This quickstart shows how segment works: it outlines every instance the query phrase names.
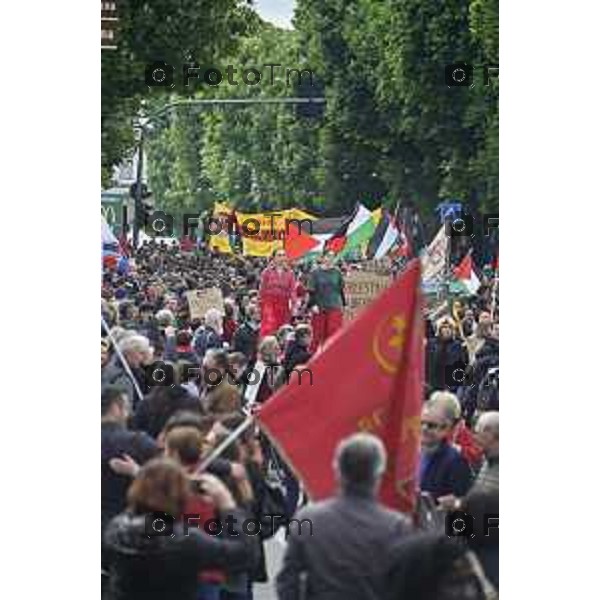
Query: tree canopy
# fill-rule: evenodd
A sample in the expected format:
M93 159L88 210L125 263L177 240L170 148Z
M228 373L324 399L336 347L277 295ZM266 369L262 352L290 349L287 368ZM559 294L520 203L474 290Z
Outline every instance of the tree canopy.
M296 73L286 79L286 69L312 69L328 104L323 119L302 118L292 107L268 106L209 108L180 107L157 125L149 140L149 182L158 204L172 210L180 208L207 209L215 199L228 200L240 208L262 210L298 206L325 214L348 212L358 200L372 207L382 201L391 207L399 202L425 208L427 213L442 199L455 199L484 210L498 209L498 82L494 77L484 86L482 65L498 63L498 0L338 0L298 0L293 30L282 30L261 21L246 5L229 0L219 2L165 1L149 3L129 1L124 36L125 42L115 54L103 53L103 167L115 162L131 142L131 118L143 95L155 107L178 95L200 98L279 97L299 95ZM230 85L225 78L218 86L194 83L188 87L143 89L143 62L160 59L182 65L182 51L191 52L197 62L219 68L224 75L228 64L239 70L252 67L262 72L262 81L254 85ZM459 61L476 65L473 87L448 87L445 78L445 66ZM271 85L268 64L281 64ZM188 19L169 19L169 14L188 15Z

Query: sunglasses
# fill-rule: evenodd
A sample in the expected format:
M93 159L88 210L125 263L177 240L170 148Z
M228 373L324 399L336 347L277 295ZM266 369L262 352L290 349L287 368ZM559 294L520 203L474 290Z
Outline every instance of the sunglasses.
M445 429L447 426L444 424L435 423L430 421L422 421L421 424L422 429L431 430L435 431Z

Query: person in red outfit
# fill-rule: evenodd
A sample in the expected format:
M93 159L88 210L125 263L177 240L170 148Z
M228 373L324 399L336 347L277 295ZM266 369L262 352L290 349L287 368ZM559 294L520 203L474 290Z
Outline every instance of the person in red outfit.
M259 292L260 296L261 320L261 326L260 333L261 337L275 334L281 326L291 322L291 309L294 301L296 286L296 281L293 271L287 266L285 250L277 250L271 263L263 272L261 279Z
M228 299L224 301L223 331L223 341L230 345L232 345L234 335L237 329L238 325L235 314L236 310L234 302L232 300Z

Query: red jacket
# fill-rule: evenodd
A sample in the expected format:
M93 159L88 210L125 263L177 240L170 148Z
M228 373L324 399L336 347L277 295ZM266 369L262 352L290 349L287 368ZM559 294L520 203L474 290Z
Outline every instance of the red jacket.
M223 333L222 337L224 341L231 345L233 338L238 326L237 323L233 318L229 317L223 317L223 323L222 321L223 329Z
M457 446L459 446L461 455L471 467L479 466L483 459L483 451L476 442L472 433L466 426L464 420L461 420L454 429L452 442Z
M214 506L209 504L198 495L194 494L189 497L183 513L188 515L193 514L200 514L199 521L190 520L190 528L196 525L202 530L204 530L204 525L207 520L216 518L217 516ZM223 583L225 580L225 572L217 570L205 570L198 573L198 581L208 583Z
M278 301L288 301L294 297L296 288L296 280L293 272L289 269L284 269L280 271L273 266L269 266L263 272L260 285L260 294L261 302L267 299Z

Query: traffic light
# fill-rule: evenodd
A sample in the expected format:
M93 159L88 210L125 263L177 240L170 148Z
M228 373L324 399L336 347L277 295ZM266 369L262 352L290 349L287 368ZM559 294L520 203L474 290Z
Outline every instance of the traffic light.
M304 98L308 99L315 98L324 98L325 89L323 84L313 73L310 79L306 77L302 78L300 76L298 81L295 86L295 96L299 98ZM316 102L314 103L307 103L297 104L295 113L297 117L304 118L308 118L318 120L323 120L325 112L325 102Z
M152 216L155 210L153 204L146 201L146 202L142 201L140 205L140 212L139 216L138 221L140 228L145 228L151 220L151 216Z
M130 195L135 201L135 221L136 227L133 229L144 229L149 221L151 216L154 211L154 204L151 191L148 188L147 184L143 183L141 185L141 200L138 205L137 198L137 183L132 183L129 190Z
M141 183L141 200L146 199L150 197L152 193L148 188L146 183ZM130 187L130 197L134 199L137 197L137 183L133 183Z

